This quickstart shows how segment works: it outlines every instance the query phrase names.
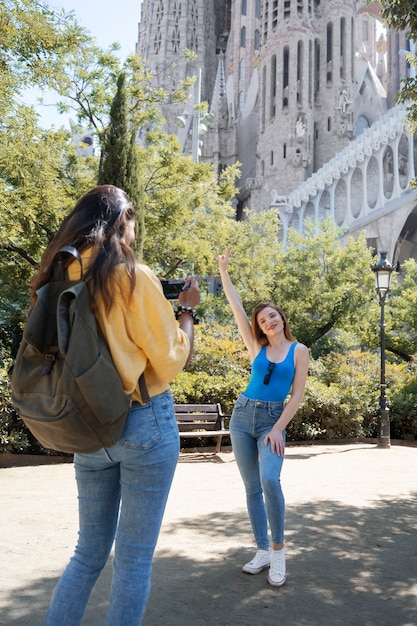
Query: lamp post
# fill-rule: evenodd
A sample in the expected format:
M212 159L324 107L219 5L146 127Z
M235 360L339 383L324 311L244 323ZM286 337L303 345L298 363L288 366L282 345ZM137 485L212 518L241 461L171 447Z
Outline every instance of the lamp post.
M380 314L380 410L378 440L378 447L383 448L390 448L390 430L389 411L386 396L385 365L385 304L387 295L390 290L390 284L391 274L394 269L391 264L387 259L387 252L381 252L379 261L371 268L375 276L375 285L379 300L381 313Z

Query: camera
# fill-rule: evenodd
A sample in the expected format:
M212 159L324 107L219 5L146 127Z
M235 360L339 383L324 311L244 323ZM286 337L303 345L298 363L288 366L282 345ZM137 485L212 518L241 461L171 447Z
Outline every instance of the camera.
M185 280L181 279L175 279L167 280L161 279L162 289L163 287L163 292L165 296L168 300L173 300L177 299L180 293L185 290L189 288L189 284L185 288Z

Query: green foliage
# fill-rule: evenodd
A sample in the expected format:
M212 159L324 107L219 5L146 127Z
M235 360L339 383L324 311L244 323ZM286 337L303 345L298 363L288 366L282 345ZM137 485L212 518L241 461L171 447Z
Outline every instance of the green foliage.
M417 262L413 259L409 259L403 263L400 280L396 280L395 273L394 275L391 287L391 293L386 308L386 322L387 326L386 335L386 341L387 349L398 355L405 360L411 360L413 354L417 353Z
M392 381L388 389L391 406L390 412L391 428L391 434L392 438L415 440L417 439L417 362L416 357L406 366L402 363L402 370L396 381Z
M393 0L389 1L385 0L378 0L378 2L381 6L382 16L384 20L385 24L396 30L410 30L410 37L414 39L417 37L417 6L415 2L408 0Z
M119 76L117 82L117 91L111 106L110 113L110 123L104 134L104 139L102 147L98 183L99 185L108 184L114 185L128 192L127 187L129 176L128 149L130 136L127 112L126 87L126 78L123 72Z
M8 382L6 363L6 366L0 366L0 452L17 453L27 452L31 447L28 434L21 422L17 418L12 407L10 395L10 389Z
M314 426L320 438L327 439L367 436L374 434L377 402L377 384L379 372L376 356L370 353L357 350L344 354L332 353L311 363L310 372L305 396L296 417L296 422L290 428L297 428L297 423Z
M356 239L351 238L345 246L341 246L338 237L339 231L335 225L328 221L319 226L311 224L304 238L293 230L290 234L286 250L278 253L274 269L272 299L282 305L291 322L293 331L298 340L310 347L325 336L333 329L349 327L355 324L361 324L369 304L369 295L372 291L371 255L363 235Z
M246 350L241 340L237 338L235 328L231 326L225 327L215 323L206 323L196 327L194 356L187 369L176 377L172 384L173 395L177 403L210 403L221 402L225 414L230 414L237 396L244 388L249 380L250 372L250 361Z
M378 0L381 9L384 25L396 30L407 32L407 39L416 41L417 35L417 7L415 1L403 0ZM403 79L400 92L397 96L397 101L407 104L409 132L415 134L417 127L417 78L411 78ZM417 55L410 52L406 56L407 61L413 68L417 68ZM417 182L415 178L410 185L416 188Z

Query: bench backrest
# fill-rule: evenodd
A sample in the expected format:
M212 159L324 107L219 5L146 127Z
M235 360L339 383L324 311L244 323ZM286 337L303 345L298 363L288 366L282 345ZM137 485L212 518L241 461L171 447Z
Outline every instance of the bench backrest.
M220 403L215 404L175 404L174 407L176 420L181 432L196 430L203 428L206 430L220 430L223 426L223 416Z

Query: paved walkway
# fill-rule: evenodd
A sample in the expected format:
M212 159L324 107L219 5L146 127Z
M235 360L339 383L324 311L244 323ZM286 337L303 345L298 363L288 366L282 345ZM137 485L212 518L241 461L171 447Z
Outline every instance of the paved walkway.
M283 472L283 482L287 503L287 584L279 589L268 586L266 571L256 576L244 575L239 568L255 553L246 513L244 492L232 452L212 453L183 453L180 459L154 561L153 585L143 626L368 626L417 626L417 448L394 446L385 451L369 444L356 443L348 445L289 446ZM0 624L10 626L40 626L53 588L72 551L77 533L77 504L72 464L59 464L0 468ZM111 571L110 562L98 581L82 626L104 626Z

